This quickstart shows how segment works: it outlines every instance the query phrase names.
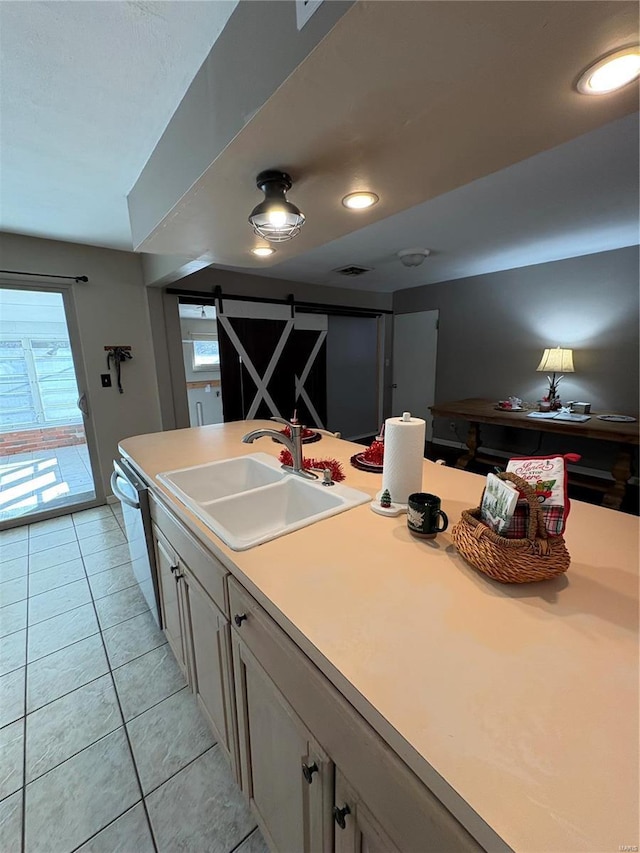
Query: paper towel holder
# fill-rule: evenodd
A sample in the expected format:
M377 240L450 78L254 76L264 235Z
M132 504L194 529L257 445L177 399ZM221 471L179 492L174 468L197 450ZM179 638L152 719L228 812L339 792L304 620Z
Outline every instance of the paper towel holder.
M391 503L389 507L384 507L380 505L380 499L384 490L380 490L376 495L375 499L370 504L370 509L377 514L389 517L399 516L400 515L407 512L408 504Z
M407 512L408 507L408 503L393 502L388 506L381 506L380 502L384 489L384 471L383 474L383 487L376 495L374 499L370 504L370 509L377 514L384 516L391 517L398 516ZM404 411L400 417L389 419L389 421L396 421L399 423L405 423L409 424L414 421L410 412Z

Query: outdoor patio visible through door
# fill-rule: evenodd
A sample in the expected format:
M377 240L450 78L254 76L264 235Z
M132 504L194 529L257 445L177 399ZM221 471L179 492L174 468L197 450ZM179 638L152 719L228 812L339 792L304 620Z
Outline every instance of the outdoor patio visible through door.
M52 290L18 289L2 287L0 291L0 523L94 501L96 494L83 415L79 408L79 390L63 294Z

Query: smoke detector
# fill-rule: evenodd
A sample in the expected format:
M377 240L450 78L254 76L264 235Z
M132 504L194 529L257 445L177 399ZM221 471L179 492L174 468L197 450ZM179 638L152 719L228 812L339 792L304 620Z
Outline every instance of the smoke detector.
M404 266L409 267L416 267L422 264L426 258L431 254L431 250L422 248L409 248L398 252L397 255Z

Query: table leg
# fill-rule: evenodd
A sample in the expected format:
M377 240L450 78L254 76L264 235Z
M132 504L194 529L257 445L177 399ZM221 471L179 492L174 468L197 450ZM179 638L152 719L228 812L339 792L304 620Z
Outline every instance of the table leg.
M618 510L620 507L625 495L627 483L631 476L632 472L632 456L630 448L626 445L622 445L619 450L618 455L615 461L611 472L614 478L614 484L608 489L603 498L602 506Z
M474 422L470 422L466 441L467 451L457 461L455 467L460 469L464 469L468 467L469 463L475 459L476 453L480 442L479 429L479 424Z

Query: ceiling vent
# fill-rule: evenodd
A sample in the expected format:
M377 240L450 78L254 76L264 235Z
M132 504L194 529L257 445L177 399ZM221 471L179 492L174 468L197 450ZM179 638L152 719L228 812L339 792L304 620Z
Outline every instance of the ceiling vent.
M338 274L350 277L354 277L362 275L373 270L373 269L352 265L334 270Z

